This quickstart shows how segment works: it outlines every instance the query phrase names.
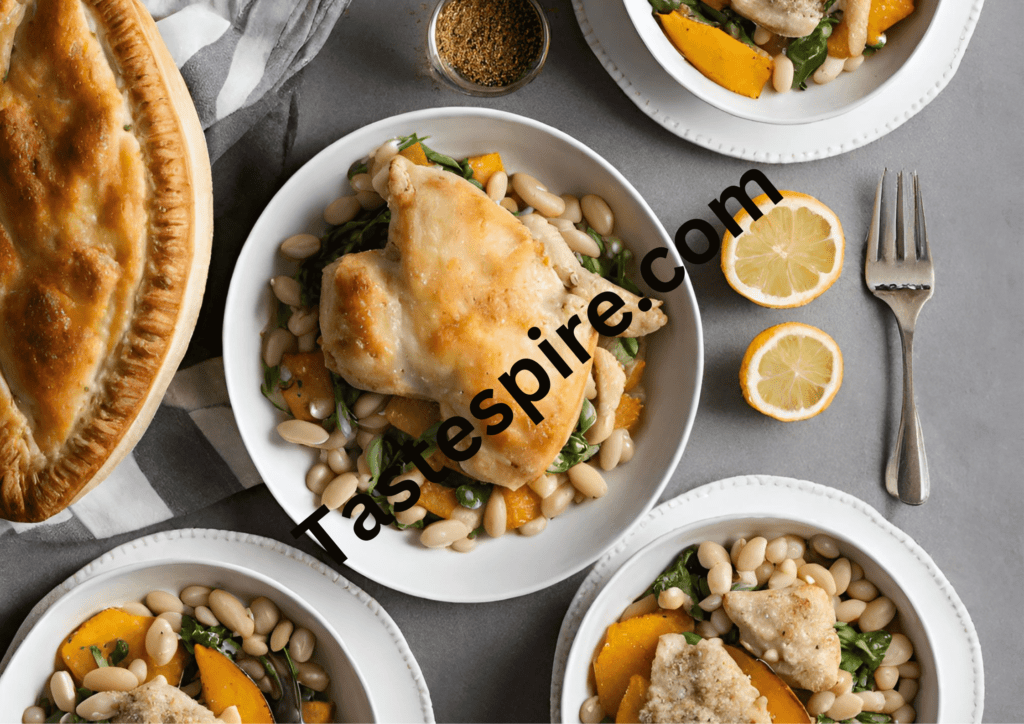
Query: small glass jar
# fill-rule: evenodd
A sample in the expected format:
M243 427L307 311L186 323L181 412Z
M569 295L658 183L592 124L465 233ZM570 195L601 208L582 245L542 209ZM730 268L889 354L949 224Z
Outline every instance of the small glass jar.
M550 44L550 26L538 0L522 0L524 4L532 8L536 14L540 31L540 46L536 55L520 76L506 85L494 86L483 85L466 78L442 58L438 48L437 35L438 20L445 7L460 0L440 0L432 14L428 27L427 49L433 76L449 88L472 96L495 97L511 93L530 83L540 72L546 60Z

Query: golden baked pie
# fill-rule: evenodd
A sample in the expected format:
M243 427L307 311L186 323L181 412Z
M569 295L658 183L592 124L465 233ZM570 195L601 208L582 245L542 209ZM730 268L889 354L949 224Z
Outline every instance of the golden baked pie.
M496 434L484 434L487 422L474 421L482 448L460 466L470 477L515 489L543 475L576 426L599 336L586 317L589 301L601 291L616 291L634 317L624 335L637 336L654 331L668 320L657 306L644 313L637 308L639 298L582 267L554 228L535 214L522 222L458 175L395 157L389 169L388 203L392 214L386 248L346 255L324 269L320 315L326 365L359 389L439 402L442 419L457 415L473 422L472 400L478 393L492 388L494 397L483 408L503 403L515 411L510 427ZM498 380L524 358L542 366L551 388L535 405L544 419L535 425ZM580 321L573 331L588 359L581 363L556 332L575 315ZM539 339L552 341L572 373L565 378L539 348ZM525 371L517 381L525 394L538 391L534 374Z
M0 405L0 516L16 521L38 521L55 514L102 479L133 446L152 417L194 327L208 266L211 234L210 170L202 133L187 91L145 8L131 0L0 0Z

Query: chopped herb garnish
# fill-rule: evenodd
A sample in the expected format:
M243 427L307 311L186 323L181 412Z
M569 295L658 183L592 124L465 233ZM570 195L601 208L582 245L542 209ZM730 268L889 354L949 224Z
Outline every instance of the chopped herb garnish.
M104 657L100 648L93 644L89 649L98 667L109 667L110 665Z
M689 611L690 615L696 620L701 621L705 619L705 612L699 607L698 602L710 595L707 586L707 570L701 566L697 557L697 545L692 545L682 551L677 557L675 561L658 576L643 596L652 594L657 595L663 591L673 587L679 588L684 594L688 595L693 603Z
M842 622L835 622L835 627L841 643L841 655L840 668L852 674L854 692L872 689L872 676L884 658L891 641L891 635L885 631L874 631L860 634L851 626Z
M122 639L117 639L114 649L110 655L109 660L111 666L117 666L129 655L129 647L127 642Z
M559 453L552 462L547 471L551 473L561 473L578 464L586 461L593 457L600 449L600 445L590 445L583 434L596 422L596 411L589 400L584 399L577 426Z
M232 638L232 632L224 626L206 627L190 616L184 615L182 619L182 627L180 633L181 640L189 654L194 654L194 645L198 643L208 648L215 649L233 659L239 650L239 645Z

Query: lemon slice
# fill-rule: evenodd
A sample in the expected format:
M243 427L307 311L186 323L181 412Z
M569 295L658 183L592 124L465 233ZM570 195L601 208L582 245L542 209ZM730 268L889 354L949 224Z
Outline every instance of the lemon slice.
M758 335L750 344L741 364L740 381L744 397L753 408L773 418L784 421L804 420L815 416L827 408L841 386L843 375L843 359L838 345L828 334L812 326L800 323L790 322L771 327Z
M758 304L766 307L783 308L802 306L819 296L833 284L841 273L844 250L844 236L839 219L829 208L811 196L791 191L781 191L783 200L774 205L765 194L753 200L764 215L755 222L744 208L733 217L744 233L737 237L726 231L721 247L721 262L727 281L737 292Z

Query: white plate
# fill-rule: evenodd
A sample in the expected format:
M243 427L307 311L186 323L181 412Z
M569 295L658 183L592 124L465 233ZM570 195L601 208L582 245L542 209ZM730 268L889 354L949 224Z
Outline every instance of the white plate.
M429 692L416 660L395 623L373 598L338 574L307 554L268 538L236 532L201 529L186 529L159 533L129 542L101 556L52 591L34 607L17 632L0 666L0 701L7 701L4 691L8 681L7 668L22 643L51 607L75 605L90 594L92 582L141 563L174 559L192 560L199 566L231 567L250 575L257 569L260 575L293 592L317 611L340 635L353 661L357 662L369 697L375 707L378 722L434 722Z
M616 620L627 603L671 560L671 537L690 535L697 526L727 528L741 518L765 520L764 527L780 526L770 518L786 518L805 528L826 526L839 540L849 542L864 555L865 569L897 604L908 634L914 639L924 662L934 658L934 671L925 666L921 692L942 691L937 720L945 722L981 722L984 699L984 677L980 644L971 618L947 579L923 549L864 502L838 490L808 482L773 476L759 475L731 478L697 488L657 507L596 564L577 592L562 623L553 664L550 710L552 721L578 722L578 709L588 695L584 670L608 622ZM638 551L667 535L641 557ZM566 680L566 670L581 672ZM922 707L922 717L933 713Z
M348 188L346 173L349 165L389 138L414 133L430 136L430 147L457 157L499 150L507 168L528 170L559 193L598 193L607 200L617 216L616 231L640 258L652 247L667 246L676 265L682 262L654 213L621 174L578 141L544 124L508 113L472 108L441 108L414 112L380 121L347 136L321 152L294 175L270 203L255 226L237 262L226 306L224 332L224 363L231 402L245 445L272 493L293 520L302 521L315 511L315 496L306 489L303 476L315 460L315 452L280 440L274 426L286 416L273 408L258 391L262 380L259 333L268 318L271 295L268 279L276 274L293 273L294 267L276 252L282 239L299 232L321 233L323 208ZM684 285L662 297L670 325L651 337L644 383L649 395L644 424L637 435L637 455L626 467L607 475L609 494L598 501L573 507L535 538L507 535L495 541L485 536L468 556L423 548L414 533L385 529L368 542L355 537L351 521L334 512L322 520L325 529L348 557L346 564L377 582L416 596L455 602L493 601L522 595L547 587L590 564L655 503L680 458L696 412L703 363L701 324L688 277Z
M949 82L958 68L981 11L983 0L939 0L929 30L899 73L863 103L843 115L810 123L794 125L772 125L739 118L712 106L687 91L657 62L634 29L622 0L572 0L581 30L597 58L631 101L669 131L689 141L719 153L758 162L787 163L807 161L839 155L868 144L900 126L928 104ZM871 72L868 63L853 75ZM824 88L810 88L808 95Z

